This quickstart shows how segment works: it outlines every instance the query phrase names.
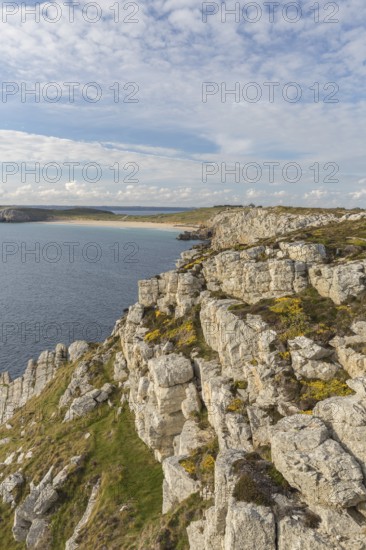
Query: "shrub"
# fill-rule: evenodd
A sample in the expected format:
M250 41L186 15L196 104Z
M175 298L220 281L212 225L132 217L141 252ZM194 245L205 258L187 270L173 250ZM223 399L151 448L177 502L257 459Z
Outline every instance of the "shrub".
M144 340L147 342L156 342L160 340L161 334L160 330L159 329L155 329L155 330L149 332L145 334Z
M245 406L243 401L239 398L235 398L228 404L227 409L226 407L227 412L239 413L243 413L245 409Z
M247 380L238 380L234 382L234 387L235 389L239 389L243 390L247 389L248 384Z
M316 402L335 396L346 396L351 395L355 392L348 387L346 383L337 379L333 379L329 381L317 380L301 381L303 388L301 399L304 400L313 400Z
M194 461L195 460L188 458L190 459L183 459L180 461L179 462L180 464L184 469L191 477L196 478L196 472L197 474L196 465Z
M210 454L206 454L208 455L205 455L202 461L200 466L203 473L207 472L210 473L214 471L215 467L215 461L214 457Z
M290 487L287 481L281 473L277 470L273 464L268 468L268 469L267 473L271 480L277 485L282 487L286 489Z
M254 503L258 505L269 506L271 503L271 499L269 495L261 489L252 477L248 473L243 473L238 480L235 486L233 493L234 498L239 501L250 502Z

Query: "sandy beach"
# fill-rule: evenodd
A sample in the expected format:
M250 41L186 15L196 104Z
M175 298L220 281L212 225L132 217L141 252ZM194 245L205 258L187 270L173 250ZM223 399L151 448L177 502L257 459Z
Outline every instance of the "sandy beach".
M88 226L103 227L130 228L134 228L151 229L173 231L181 232L186 231L191 231L199 227L194 225L190 226L170 223L153 222L123 221L119 220L114 221L94 220L89 220L85 219L75 220L66 219L64 220L42 222L37 223L53 224L82 225Z

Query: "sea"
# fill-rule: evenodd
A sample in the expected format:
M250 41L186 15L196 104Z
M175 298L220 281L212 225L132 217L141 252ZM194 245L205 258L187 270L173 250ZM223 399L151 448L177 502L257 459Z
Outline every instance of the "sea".
M43 350L52 350L59 341L67 345L75 340L102 341L112 332L116 320L120 318L126 309L138 299L138 281L174 268L176 260L182 251L190 248L190 243L175 239L180 231L132 228L96 227L72 224L34 223L18 224L0 224L1 257L0 262L0 372L9 371L13 379L23 373L30 358L36 359Z

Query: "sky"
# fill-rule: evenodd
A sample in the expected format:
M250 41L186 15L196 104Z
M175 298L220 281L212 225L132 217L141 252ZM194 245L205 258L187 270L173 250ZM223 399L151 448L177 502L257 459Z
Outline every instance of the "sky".
M66 1L40 3L3 2L0 8L1 82L0 122L0 204L195 206L223 204L292 205L366 207L365 102L366 38L363 0L344 0L340 2L255 2L201 3L196 0L103 1L70 3Z

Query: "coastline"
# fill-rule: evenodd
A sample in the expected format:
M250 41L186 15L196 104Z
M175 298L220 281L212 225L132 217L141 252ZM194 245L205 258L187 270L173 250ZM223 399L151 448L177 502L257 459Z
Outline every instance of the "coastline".
M191 231L199 227L198 226L190 225L183 225L170 223L156 222L121 221L121 220L112 221L102 220L89 220L85 219L75 220L64 219L64 220L37 222L42 224L77 225L101 227L130 228L150 229L172 231L182 232L185 231Z

